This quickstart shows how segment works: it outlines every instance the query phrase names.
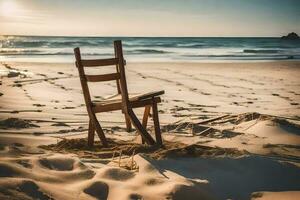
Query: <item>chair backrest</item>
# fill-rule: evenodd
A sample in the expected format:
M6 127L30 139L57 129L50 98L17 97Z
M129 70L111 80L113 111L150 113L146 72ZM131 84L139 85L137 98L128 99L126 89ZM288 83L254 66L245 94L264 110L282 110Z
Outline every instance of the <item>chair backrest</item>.
M114 47L115 57L106 59L82 59L81 56L80 50L77 46L74 50L76 61L75 63L78 69L82 88L86 105L89 107L88 110L91 109L91 98L90 93L87 82L95 82L110 81L115 80L117 85L118 92L122 97L123 111L127 111L129 103L129 100L126 80L125 69L125 61L123 57L122 42L119 40L114 41ZM112 66L116 65L116 72L107 74L95 75L86 75L84 67L91 67Z

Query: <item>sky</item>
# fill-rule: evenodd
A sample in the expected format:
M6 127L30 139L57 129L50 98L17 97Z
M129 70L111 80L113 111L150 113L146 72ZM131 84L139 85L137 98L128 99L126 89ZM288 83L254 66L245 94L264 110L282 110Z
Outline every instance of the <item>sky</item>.
M36 35L71 36L162 36L166 37L174 36L185 37L183 36L204 37L230 37L239 36L243 37L252 36L280 36L285 35L290 32L295 32L300 34L300 0L0 0L0 35Z

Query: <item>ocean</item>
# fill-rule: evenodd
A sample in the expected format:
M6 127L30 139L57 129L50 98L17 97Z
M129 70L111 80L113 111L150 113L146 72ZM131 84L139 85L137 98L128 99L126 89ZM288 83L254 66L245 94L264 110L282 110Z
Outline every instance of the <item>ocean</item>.
M119 39L123 41L123 48L126 60L133 62L202 62L235 61L255 61L278 60L300 60L300 40L283 40L279 38L241 37L229 37L225 38L221 37L59 37L37 36L0 36L0 61L51 62L74 62L73 48L80 47L82 53L85 58L110 58L113 54L113 41Z

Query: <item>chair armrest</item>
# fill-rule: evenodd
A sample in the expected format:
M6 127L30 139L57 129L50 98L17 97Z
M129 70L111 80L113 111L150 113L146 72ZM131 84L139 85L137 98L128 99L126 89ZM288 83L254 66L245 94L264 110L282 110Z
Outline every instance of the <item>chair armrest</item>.
M165 93L165 91L163 90L159 91L155 91L143 94L136 97L137 100L143 100L151 98L158 96L159 96Z

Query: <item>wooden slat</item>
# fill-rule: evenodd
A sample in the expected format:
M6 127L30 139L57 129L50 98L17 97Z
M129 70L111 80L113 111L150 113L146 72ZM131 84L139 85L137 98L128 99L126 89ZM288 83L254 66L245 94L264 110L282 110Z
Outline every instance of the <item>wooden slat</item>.
M157 102L153 101L152 107L153 113L153 119L155 131L156 143L160 146L162 146L163 143L162 140L160 127L158 113Z
M161 98L159 97L154 97L154 99L149 99L138 101L136 101L130 102L131 107L134 108L142 107L146 105L152 105L153 100L154 100L158 103L162 102L161 101Z
M102 59L86 60L81 60L82 65L85 67L90 67L103 66L116 65L118 62L118 58L110 58L108 59Z
M93 106L93 110L95 113L106 112L118 110L121 110L122 109L122 105L121 102L114 102L116 103L106 104L102 105L101 103L93 103L94 107Z
M150 98L157 96L159 96L165 93L165 91L163 90L159 91L155 91L147 93L137 96L138 101L139 100L142 100Z
M123 109L126 114L128 112L126 111L130 109L129 105L129 99L127 85L125 72L124 63L123 53L122 46L122 42L119 40L115 41L114 40L115 56L117 59L118 57L118 66L120 74L120 86L122 98Z
M122 108L122 101L120 100L118 101L113 101L109 103L110 102L105 103L101 102L95 102L91 105L93 105L93 111L96 113L112 111L119 110ZM143 107L147 105L151 105L153 104L153 100L157 102L158 103L162 102L161 101L160 97L154 97L154 99L149 99L140 101L136 101L130 102L132 108L136 108Z
M147 129L148 118L149 118L151 106L145 106L145 109L143 117L142 124L145 129ZM142 144L146 143L145 142L142 136L141 138Z
M108 81L120 79L120 74L118 73L111 73L111 74L95 75L85 75L87 81L90 82L95 82Z

